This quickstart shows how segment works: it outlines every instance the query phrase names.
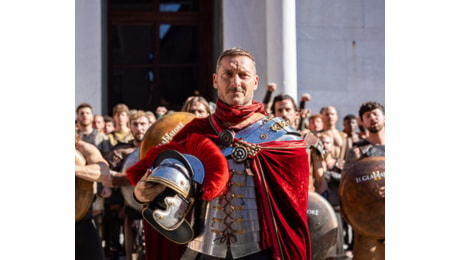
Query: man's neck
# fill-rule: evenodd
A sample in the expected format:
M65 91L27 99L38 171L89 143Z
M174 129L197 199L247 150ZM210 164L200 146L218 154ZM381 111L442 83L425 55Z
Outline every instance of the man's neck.
M120 125L120 126L116 128L116 132L129 132L130 130L127 126L123 125Z
M232 129L239 130L251 125L257 121L264 117L264 115L260 113L253 113L255 114L245 120L238 122L234 123L228 122L220 122L221 124L224 129Z
M93 130L92 126L91 125L87 125L85 126L79 125L79 132L82 134L90 134Z
M326 125L325 123L324 128L323 130L328 131L328 130L333 131L335 131L336 130L335 125Z
M374 145L385 145L385 130L384 128L379 131L380 132L375 133L369 132L367 140Z

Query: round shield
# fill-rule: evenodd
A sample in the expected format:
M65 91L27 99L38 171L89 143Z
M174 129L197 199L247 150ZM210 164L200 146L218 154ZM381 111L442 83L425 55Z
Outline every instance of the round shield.
M133 196L134 188L134 186L130 185L125 185L120 187L120 190L122 194L126 204L139 213L141 213L143 208L143 204L140 203L135 200ZM138 161L139 155L139 148L136 148L125 160L123 164L121 172L125 173L127 168L131 167L133 165Z
M150 148L156 146L163 144L169 143L174 136L188 123L196 116L192 113L184 112L175 112L164 116L151 125L149 129L148 129L140 146L139 153L139 159L142 159Z
M337 218L333 209L329 202L319 194L309 190L308 197L307 217L310 236L311 248L311 255L313 260L323 260L331 251L336 243L337 238L338 226Z
M385 187L385 157L367 157L356 162L348 171L343 174L339 187L339 197L340 205L344 218L353 228L357 232L371 239L381 239L385 238L385 197L380 195L380 188Z

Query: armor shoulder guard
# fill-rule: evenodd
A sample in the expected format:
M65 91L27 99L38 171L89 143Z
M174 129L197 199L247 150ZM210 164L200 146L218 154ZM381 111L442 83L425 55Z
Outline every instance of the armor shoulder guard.
M281 118L277 117L275 118L266 116L253 124L235 133L233 137L229 138L231 140L229 144L236 138L250 144L259 144L272 141L285 141L302 140L301 134ZM227 158L232 152L234 148L230 145L226 145L228 146L222 148L222 152ZM224 130L221 134L229 130Z
M289 125L286 121L279 117L264 117L249 127L240 131L236 133L236 137L246 139L246 141L252 143L257 144L270 141L300 140L302 140L301 135L296 129Z

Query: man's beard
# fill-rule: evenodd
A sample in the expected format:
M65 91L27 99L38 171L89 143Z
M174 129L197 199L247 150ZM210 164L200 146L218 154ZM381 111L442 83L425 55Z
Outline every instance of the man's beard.
M138 136L136 135L134 135L134 138L136 142L141 143L142 142L144 137L145 137L145 133L144 136L143 134L141 138L136 137Z
M83 121L79 123L81 126L86 127L92 125L92 123L90 122Z
M372 133L377 133L383 128L383 124L375 124L377 125L368 128L368 131Z

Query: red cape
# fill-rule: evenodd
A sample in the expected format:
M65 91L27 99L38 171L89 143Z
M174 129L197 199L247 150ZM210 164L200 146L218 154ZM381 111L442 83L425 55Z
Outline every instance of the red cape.
M254 172L260 212L261 217L262 243L263 248L271 248L273 255L275 259L299 259L311 259L310 243L307 222L307 209L309 178L309 172L308 157L304 140L298 141L273 141L260 144L261 149L255 157L250 159L252 172ZM145 222L145 234L147 259L179 259L185 246L176 244L168 240ZM196 118L189 123L173 138L172 142L185 143L189 134L196 133L203 135L218 143L218 135L207 118ZM127 169L127 175L134 186L145 172L131 172Z

